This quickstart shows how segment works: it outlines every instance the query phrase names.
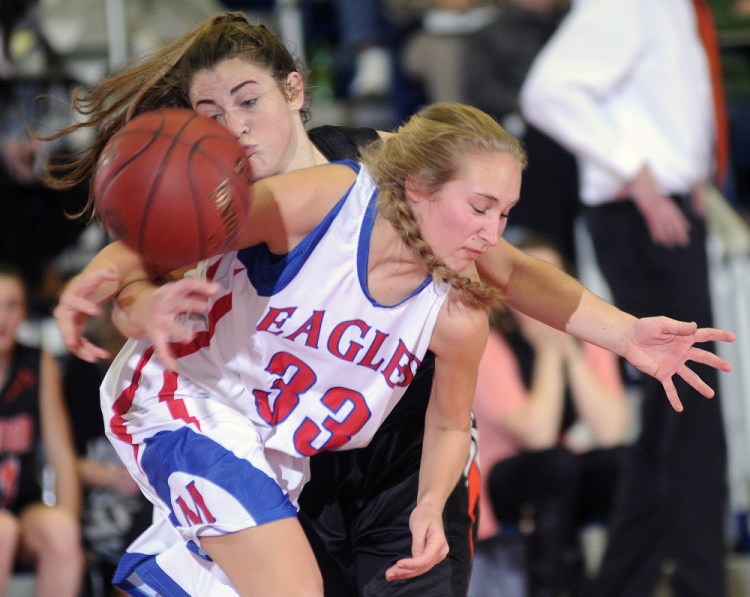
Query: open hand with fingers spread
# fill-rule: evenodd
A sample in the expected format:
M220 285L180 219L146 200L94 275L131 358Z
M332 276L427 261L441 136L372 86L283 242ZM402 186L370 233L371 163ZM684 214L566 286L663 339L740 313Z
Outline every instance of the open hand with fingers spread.
M676 411L682 411L683 407L678 395L672 378L676 374L707 399L714 397L714 390L705 383L688 365L688 361L699 363L727 372L731 371L732 365L724 359L713 353L694 345L714 341L733 342L736 336L730 331L712 328L700 328L694 323L683 322L664 317L647 317L636 321L624 355L630 363L640 370L652 376L661 382L671 404Z

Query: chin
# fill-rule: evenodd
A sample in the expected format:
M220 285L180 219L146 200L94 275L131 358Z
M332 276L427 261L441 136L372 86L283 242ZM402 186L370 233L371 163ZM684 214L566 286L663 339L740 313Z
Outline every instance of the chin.
M460 273L467 269L474 261L470 259L455 259L453 260L446 260L445 262L446 266L455 271Z
M249 158L250 167L251 167L250 176L252 183L265 178L279 173L271 170L266 163L265 163L256 156L253 157Z

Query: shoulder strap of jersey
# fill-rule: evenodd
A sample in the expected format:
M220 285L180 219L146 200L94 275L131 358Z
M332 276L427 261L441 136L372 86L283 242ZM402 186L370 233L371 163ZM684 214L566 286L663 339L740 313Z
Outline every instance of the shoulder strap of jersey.
M309 138L327 159L333 161L348 159L356 160L359 156L359 148L379 139L377 130L363 127L359 128L326 125L314 128L308 131Z

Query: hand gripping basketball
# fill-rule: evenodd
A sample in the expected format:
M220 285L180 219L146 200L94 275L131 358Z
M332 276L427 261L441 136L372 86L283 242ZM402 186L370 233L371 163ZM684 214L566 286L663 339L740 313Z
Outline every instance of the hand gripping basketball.
M94 178L94 197L98 217L111 235L156 264L170 268L176 268L225 251L237 235L245 219L250 195L250 166L242 147L230 132L218 123L189 109L169 108L141 114L129 122L110 139L100 156Z

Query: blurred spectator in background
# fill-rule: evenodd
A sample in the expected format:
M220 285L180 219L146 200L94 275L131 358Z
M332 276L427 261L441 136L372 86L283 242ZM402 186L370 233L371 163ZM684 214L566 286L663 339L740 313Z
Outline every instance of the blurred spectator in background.
M64 210L77 211L85 204L85 189L78 189L64 193L50 190L40 183L48 158L48 144L30 138L28 130L48 132L59 128L61 113L67 113L48 99L42 101L41 94L66 98L73 80L63 71L61 59L50 46L40 28L36 16L37 1L3 0L0 4L0 34L2 49L0 56L0 185L4 191L0 204L0 260L12 261L20 267L30 291L30 316L47 316L62 282L56 282L51 262L60 251L73 244L84 229L83 223L68 220Z
M349 96L355 99L374 97L386 97L390 94L392 61L388 40L389 36L388 27L381 8L380 0L332 0L337 19L341 48L346 56L353 57L353 73L348 89Z
M567 261L575 262L574 224L580 210L577 169L574 157L546 134L525 121L521 113L519 102L520 89L533 60L555 30L568 8L568 0L506 0L496 18L487 25L466 36L466 54L460 68L466 101L494 116L510 131L522 140L529 156L529 166L524 174L520 203L510 215L508 224L537 232L554 242Z
M124 339L110 319L111 306L105 308L102 317L90 320L87 326L87 334L109 353L110 358L91 363L82 360L71 354L64 359L63 374L65 394L72 423L73 437L77 454L77 468L84 491L83 525L82 529L84 544L89 554L93 594L113 596L122 594L112 584L111 580L118 563L128 545L151 524L153 509L123 465L106 435L101 413L99 388L111 361L123 345Z
M0 594L4 595L10 575L16 565L33 567L36 572L36 594L41 596L78 597L84 566L79 527L80 490L68 417L63 400L60 373L54 357L39 350L21 345L16 340L16 333L27 313L27 295L20 271L5 265L0 265ZM42 479L51 479L51 487L47 487Z
M704 216L706 187L717 172L720 185L727 166L715 157L727 156L721 143L722 120L716 118L722 88L712 85L712 64L702 42L702 33L712 32L708 5L702 0L578 0L536 60L522 88L521 101L525 117L578 156L581 175L581 198L596 257L617 306L641 318L658 313L704 326L712 326ZM681 380L675 380L685 411L677 414L662 398L660 386L644 378L640 433L623 469L622 491L617 498L605 554L593 594L603 597L651 595L662 574L662 564L672 563L671 586L674 597L725 597L726 591L725 571L727 499L727 453L720 399L706 400ZM696 363L689 368L713 388L718 388L716 372Z
M426 102L454 101L466 103L462 73L467 57L466 39L468 35L492 21L498 13L497 0L383 0L387 15L392 22L402 26L412 23L417 23L402 43L398 56L405 74L414 82L424 88Z
M493 537L504 526L523 531L525 540L528 597L583 596L586 578L579 531L587 524L605 522L609 515L630 425L630 408L625 394L617 357L609 351L580 341L516 311L502 309L492 314L492 330L481 362L474 407L479 432L480 464L483 480L480 498L479 541ZM564 269L562 256L547 239L528 233L516 245L530 255Z
M567 7L567 2L563 0L506 0L497 14L490 22L466 36L468 55L461 65L462 84L471 103L498 118L505 127L518 133L523 133L523 123L519 123L520 116L519 92L533 60L555 30Z

